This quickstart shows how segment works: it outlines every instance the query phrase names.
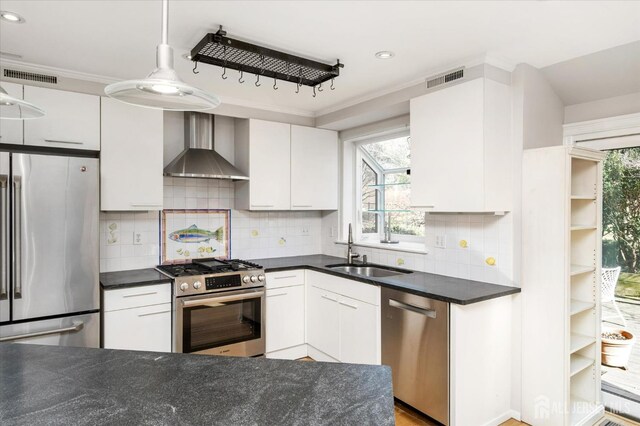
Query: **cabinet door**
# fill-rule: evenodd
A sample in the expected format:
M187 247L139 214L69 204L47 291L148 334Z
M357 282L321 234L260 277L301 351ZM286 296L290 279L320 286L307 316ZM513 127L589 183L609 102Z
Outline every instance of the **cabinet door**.
M102 120L101 135L102 139L101 162L101 211L161 210L163 206L163 111L137 107L104 97L102 101L101 116Z
M411 100L410 106L411 126L411 181L412 189L411 202L412 206L426 208L430 211L472 212L484 210L484 175L483 94L484 86L483 79L479 78L443 89Z
M0 143L5 144L23 144L23 120L17 120L3 119L0 124ZM3 82L2 81L1 86L7 93L9 95L17 99L23 99L23 86L18 84Z
M172 313L171 303L113 311L103 312L103 348L114 349L140 350L166 352L171 352L171 319Z
M330 356L338 360L340 355L339 347L340 343L339 328L339 312L338 295L318 288L314 286L308 286L307 306L308 312L307 320L308 344Z
M336 210L338 206L338 141L337 132L329 130L292 125L291 130L291 210Z
M98 96L31 86L24 86L24 100L34 104L45 111L45 117L32 120L24 120L24 144L28 145L77 149L100 150L100 97Z
M266 353L305 344L304 327L304 307L305 303L304 294L304 285L280 288L266 291Z
M257 120L250 120L250 210L290 210L290 124Z
M340 353L339 360L346 363L369 364L379 364L378 350L380 341L378 324L379 322L377 307L357 300L341 296L338 300L339 306L339 315L340 319L339 329L340 343L339 341Z

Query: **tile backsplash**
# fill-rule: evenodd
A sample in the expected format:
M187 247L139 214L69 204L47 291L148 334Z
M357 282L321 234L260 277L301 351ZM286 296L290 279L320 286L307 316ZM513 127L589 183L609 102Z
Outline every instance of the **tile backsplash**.
M231 209L231 257L247 259L288 256L321 253L321 212L257 212L234 210L234 186L232 182L224 180L176 178L166 177L164 181L164 209ZM100 216L100 272L153 267L160 263L160 214L156 212L102 212Z

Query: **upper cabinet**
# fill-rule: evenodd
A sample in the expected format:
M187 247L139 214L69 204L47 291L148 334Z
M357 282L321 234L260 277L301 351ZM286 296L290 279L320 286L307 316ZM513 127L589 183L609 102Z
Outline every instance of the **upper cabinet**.
M236 128L236 142L235 165L249 176L249 181L236 182L236 208L248 210L326 210L337 209L338 195L338 144L337 133L333 131L251 119L238 121Z
M24 121L24 145L93 150L100 150L100 96L29 86L24 86L24 100L38 106L45 111L45 117Z
M509 86L486 78L477 78L412 99L410 104L411 138L411 183L412 187L411 206L431 212L503 212L512 210L511 183L513 158L510 141L510 129L511 109Z
M334 210L338 208L338 137L335 131L292 125L291 130L291 209L296 210Z
M0 125L0 143L7 144L23 144L23 124L22 120L10 120L4 119ZM23 99L23 86L18 84L3 82L0 84L4 90L11 96L17 99Z
M107 211L161 210L163 206L163 112L159 110L143 108L126 104L103 96L101 112L102 125L101 130L102 143L101 158L101 210Z

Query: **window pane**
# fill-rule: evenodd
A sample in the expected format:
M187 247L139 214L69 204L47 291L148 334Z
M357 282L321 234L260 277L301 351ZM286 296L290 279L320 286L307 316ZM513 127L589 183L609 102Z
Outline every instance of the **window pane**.
M363 145L363 149L370 154L382 169L408 168L410 165L410 146L409 137L402 137L374 143Z
M410 176L405 173L395 173L391 174L385 174L385 210L409 210L411 189L410 182ZM411 211L409 212L391 212L391 232L395 234L424 236L425 220L425 213Z
M362 233L378 233L378 226L377 215L374 213L364 213L365 210L378 210L378 193L375 188L370 185L377 185L377 174L363 159L362 166L361 192L362 194Z

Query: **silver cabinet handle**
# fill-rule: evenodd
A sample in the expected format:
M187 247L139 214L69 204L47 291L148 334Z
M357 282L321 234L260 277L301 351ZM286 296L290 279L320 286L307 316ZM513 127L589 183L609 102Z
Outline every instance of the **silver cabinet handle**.
M21 239L22 235L21 230L21 214L22 216L21 207L21 195L22 181L20 176L14 176L13 181L13 234L13 251L12 255L13 267L13 276L14 298L18 299L22 297L21 290L22 279L21 274L21 269L22 265L21 258Z
M347 303L343 301L338 301L338 303L344 306L346 306L354 309L358 309L358 306Z
M28 333L0 338L0 342L5 342L19 340L28 338L45 336L49 335L66 333L73 332L77 332L83 329L84 324L81 322L74 322L73 326L44 331Z
M50 143L58 143L69 144L73 144L80 145L85 143L83 142L72 141L58 140L48 139L44 139L45 142Z
M336 299L334 299L325 295L321 295L322 298L329 300L333 302L338 302L338 300Z
M412 208L435 208L435 205L415 205L413 206L409 206Z
M296 275L290 275L286 276L281 276L271 277L274 279L284 279L295 278L298 276Z
M436 319L436 311L432 309L427 309L419 307L402 302L393 299L389 299L389 306L404 310L410 311L416 313L432 318Z
M312 207L312 205L301 205L293 204L293 207Z
M273 297L284 296L288 294L289 293L280 293L278 294L267 294L267 298Z
M162 204L152 203L131 203L130 205L133 207L162 207Z
M263 204L265 205L257 204L251 204L252 207L274 207L274 205L269 205Z
M228 296L216 297L212 297L201 299L186 300L181 300L182 307L191 307L196 306L205 305L209 303L218 303L234 301L246 300L258 298L264 296L264 291L259 291L255 292L241 294Z
M166 313L170 313L172 311L170 310L166 310L164 311L152 312L150 313L138 314L138 317L141 317L155 315Z
M8 270L7 259L9 251L7 246L8 242L7 234L8 234L6 205L8 204L7 191L8 175L0 175L0 250L3 250L0 254L0 300L5 300L8 298L7 277Z
M155 292L151 292L134 294L123 295L123 298L136 297L140 296L153 295L158 293L156 290Z

